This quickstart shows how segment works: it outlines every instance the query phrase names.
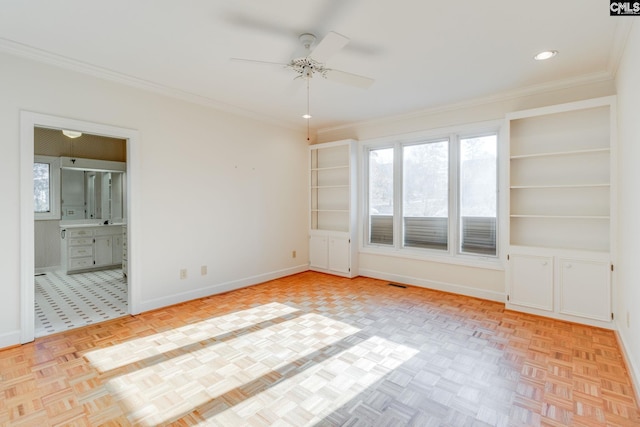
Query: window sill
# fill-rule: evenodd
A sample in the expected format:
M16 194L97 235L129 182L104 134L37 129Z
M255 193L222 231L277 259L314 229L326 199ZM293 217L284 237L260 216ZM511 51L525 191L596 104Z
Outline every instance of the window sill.
M399 249L372 245L368 246L360 247L360 253L367 254L393 257L413 260L456 265L502 271L506 270L500 257L479 256L467 255L452 255L448 252L445 254L439 254L432 251L419 251L408 249Z

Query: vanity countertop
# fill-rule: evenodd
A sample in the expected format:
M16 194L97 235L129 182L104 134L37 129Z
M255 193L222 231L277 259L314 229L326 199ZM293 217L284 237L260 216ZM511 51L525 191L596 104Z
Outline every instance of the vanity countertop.
M60 228L66 229L73 228L78 228L97 227L101 227L122 226L126 224L121 222L117 222L115 223L104 224L102 223L82 223L64 224L60 224Z

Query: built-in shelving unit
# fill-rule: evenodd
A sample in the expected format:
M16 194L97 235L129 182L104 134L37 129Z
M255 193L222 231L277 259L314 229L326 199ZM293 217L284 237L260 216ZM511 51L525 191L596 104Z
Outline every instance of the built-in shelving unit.
M352 277L357 275L357 260L355 231L356 227L356 217L355 213L356 201L355 187L356 143L353 139L310 146L310 269Z
M508 305L515 309L521 308L538 313L546 311L566 319L581 321L573 317L604 322L610 319L610 254L613 232L612 208L614 167L615 128L614 97L606 97L512 113L507 116L509 140L509 256L507 280ZM581 284L569 282L570 278L583 278L596 277L599 282ZM581 269L589 271L587 275L580 273Z

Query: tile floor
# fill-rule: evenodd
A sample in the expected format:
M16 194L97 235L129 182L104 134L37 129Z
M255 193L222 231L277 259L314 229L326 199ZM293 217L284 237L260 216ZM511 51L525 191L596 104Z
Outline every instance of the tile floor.
M127 284L121 269L114 269L68 275L60 271L43 273L35 276L35 337L40 337L99 322L120 317L128 314Z

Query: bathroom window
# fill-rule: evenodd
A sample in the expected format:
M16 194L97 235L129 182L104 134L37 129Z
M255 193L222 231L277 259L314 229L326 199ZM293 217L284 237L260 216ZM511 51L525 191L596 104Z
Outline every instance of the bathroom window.
M33 167L34 195L34 212L36 220L43 220L60 219L60 203L59 199L60 173L59 159L54 157L44 156L35 156Z

